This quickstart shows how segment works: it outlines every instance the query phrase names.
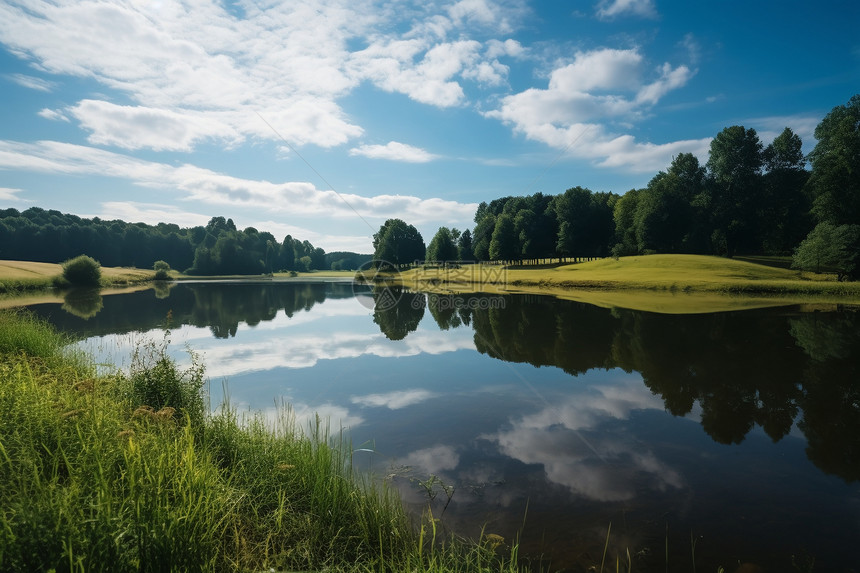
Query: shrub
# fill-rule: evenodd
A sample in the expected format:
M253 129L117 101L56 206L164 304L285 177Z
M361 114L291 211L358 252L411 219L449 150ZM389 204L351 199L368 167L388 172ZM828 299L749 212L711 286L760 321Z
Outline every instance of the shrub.
M162 260L159 260L154 262L153 268L156 272L155 276L155 280L170 280L169 271L171 270L170 265L166 262Z
M88 256L84 255L79 256L68 260L62 263L63 273L63 278L70 284L74 286L83 286L96 287L100 285L101 273L99 262Z

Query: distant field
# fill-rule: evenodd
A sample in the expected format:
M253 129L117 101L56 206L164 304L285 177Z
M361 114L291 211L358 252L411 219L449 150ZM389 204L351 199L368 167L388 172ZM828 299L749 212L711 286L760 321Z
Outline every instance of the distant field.
M0 260L0 280L40 279L59 275L62 271L60 264L20 261Z
M0 292L6 292L36 289L51 286L53 278L62 274L62 268L60 264L9 260L0 260ZM104 286L132 284L150 280L154 275L154 271L143 269L108 267L101 267Z

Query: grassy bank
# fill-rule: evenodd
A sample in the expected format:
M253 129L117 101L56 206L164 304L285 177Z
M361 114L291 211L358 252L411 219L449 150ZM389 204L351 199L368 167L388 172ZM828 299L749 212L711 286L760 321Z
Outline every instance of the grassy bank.
M298 428L287 408L275 422L258 417L241 417L227 405L210 415L203 400L204 368L195 360L187 371L180 371L158 343L139 349L128 372L98 377L88 357L65 350L68 340L29 315L0 312L0 511L0 570L5 571L315 571L515 571L516 549L503 551L492 535L476 544L449 538L443 548L434 537L435 521L412 524L393 494L367 485L351 470L349 443L331 438L320 423L308 435Z
M49 289L56 286L58 279L62 276L63 270L60 264L25 261L0 260L0 294L15 294ZM150 281L154 278L154 270L108 267L102 267L101 287L115 287L132 285Z
M651 255L597 260L574 264L561 264L529 267L482 265L464 265L458 269L416 268L400 274L397 280L410 288L441 293L526 293L547 294L594 304L663 312L707 312L797 303L843 303L860 304L860 283L837 282L832 275L819 275L726 258L692 255Z

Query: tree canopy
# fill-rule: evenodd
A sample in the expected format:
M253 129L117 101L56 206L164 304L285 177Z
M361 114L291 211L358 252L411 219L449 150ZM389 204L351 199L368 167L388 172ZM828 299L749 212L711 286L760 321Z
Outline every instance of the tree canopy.
M835 107L818 125L815 130L815 136L818 141L809 157L812 168L809 184L810 191L814 199L813 211L819 223L826 221L836 224L860 224L860 93L852 97L847 104Z
M426 255L426 260L439 263L454 261L458 259L458 249L454 237L455 231L459 238L460 234L456 229L452 230L446 227L440 227L427 248Z
M170 268L200 275L225 274L257 274L298 269L309 270L330 268L331 263L322 249L288 235L279 243L271 233L251 227L239 231L232 219L214 216L205 226L181 228L177 225L164 223L151 225L113 220L89 219L34 207L21 212L14 209L0 210L0 258L58 263L84 253L106 266L121 266L152 268L157 261L163 261ZM340 253L340 259L356 269L355 253Z
M374 258L378 266L384 267L389 266L397 267L425 260L426 248L423 238L416 228L400 219L388 219L373 236Z
M851 98L847 104L835 107L814 130L818 142L808 159L803 154L801 138L787 127L765 147L754 129L736 125L721 130L711 141L707 160L703 166L693 153L680 153L642 189L632 189L621 195L575 186L557 195L508 196L480 203L474 217L475 225L470 236L472 253L477 261L555 258L577 258L644 254L653 252L734 255L738 253L791 255L817 223L828 222L837 228L860 223L860 93ZM821 229L801 251L800 260L807 261L805 253L820 242ZM839 231L849 240L853 235L851 229Z

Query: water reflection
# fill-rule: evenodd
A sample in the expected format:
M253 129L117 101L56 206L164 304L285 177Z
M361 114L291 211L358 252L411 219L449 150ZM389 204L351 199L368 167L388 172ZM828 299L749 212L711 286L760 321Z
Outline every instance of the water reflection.
M103 307L103 298L98 288L77 288L67 291L64 295L64 302L61 308L67 312L75 316L84 320L88 320L97 314Z
M373 293L374 305L373 321L379 326L381 332L390 340L395 341L402 340L411 332L415 331L424 315L424 294L411 292L398 286L374 287Z
M808 456L822 469L850 481L860 479L860 389L855 382L860 378L860 322L857 311L803 313L766 310L694 315L664 315L617 309L610 311L579 303L518 298L509 298L505 309L474 310L475 343L478 351L509 362L525 362L537 366L553 365L575 375L597 368L617 368L641 374L645 386L662 399L666 410L676 416L688 415L697 403L703 429L715 442L739 445L757 424L776 442L788 435L796 421L808 440Z
M825 571L822 555L837 565L860 530L860 387L860 318L855 308L833 308L821 313L798 307L693 315L662 315L531 296L438 296L399 290L364 287L357 302L350 284L180 284L168 292L103 297L103 308L88 320L47 305L37 309L66 330L92 336L163 328L167 322L203 355L210 377L228 377L237 404L274 414L273 402L288 400L302 417L317 411L350 428L355 444L372 444L368 456L376 470L392 471L405 499L420 511L427 496L408 479L434 475L457 489L444 521L456 530L475 535L483 524L509 537L517 532L528 503L529 520L537 525L522 537L527 552L553 554L556 563L585 563L578 547L602 546L606 523L623 518L627 547L664 547L666 525L685 534L675 542L682 552L694 526L722 544L710 546L716 559L725 556L725 548L760 555L766 546L774 559L787 557L796 546L809 542ZM838 532L823 540L808 533L824 524Z

